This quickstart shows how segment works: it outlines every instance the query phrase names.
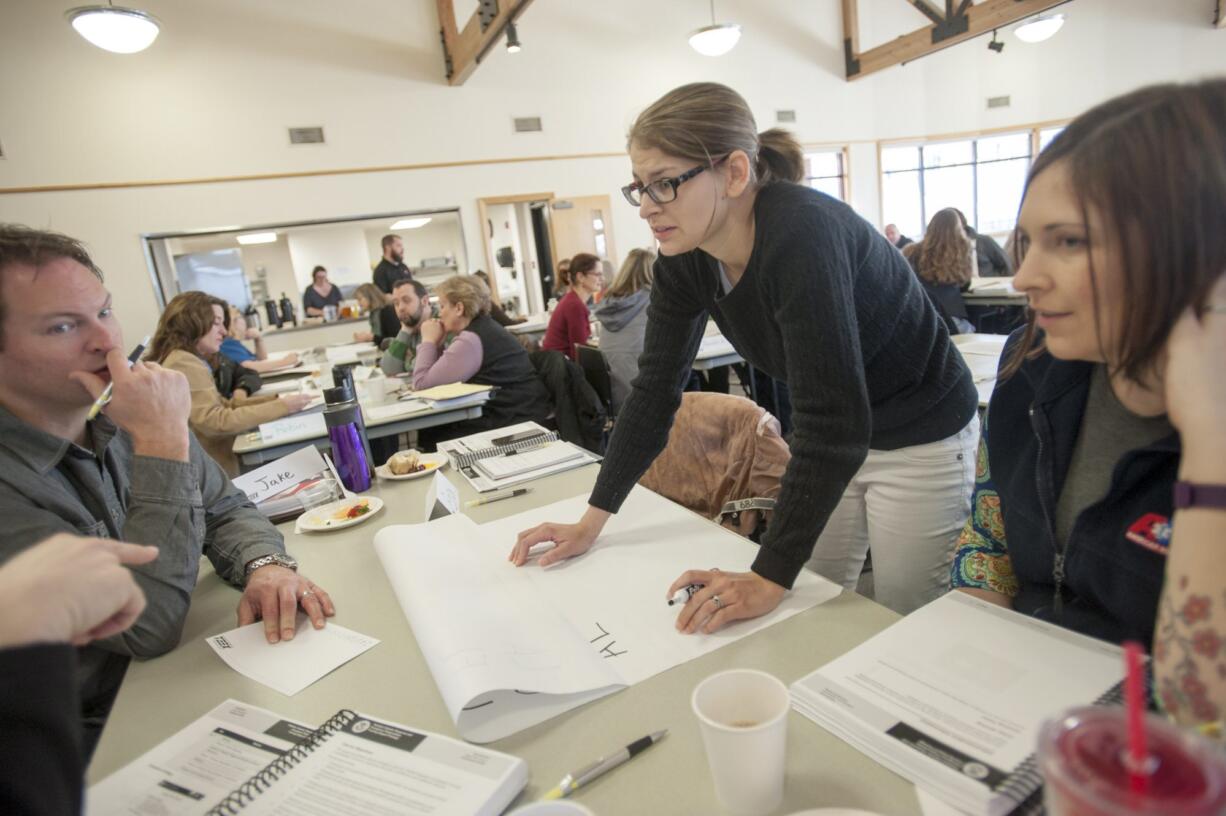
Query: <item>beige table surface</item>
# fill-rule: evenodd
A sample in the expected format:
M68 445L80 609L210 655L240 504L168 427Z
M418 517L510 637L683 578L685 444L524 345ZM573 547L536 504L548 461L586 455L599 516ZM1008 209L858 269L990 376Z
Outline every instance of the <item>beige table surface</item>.
M379 645L290 698L230 670L206 644L203 638L233 628L239 593L219 580L205 561L179 648L164 657L131 665L88 773L90 783L112 773L229 697L316 725L342 708L352 708L421 729L456 736L455 728L372 546L373 535L382 525L421 521L428 479L377 483L369 493L384 498L385 508L368 522L332 533L294 535L291 524L282 525L289 551L300 560L303 572L330 591L337 605L337 623L383 641ZM672 733L660 744L577 793L575 798L601 815L720 813L698 728L690 708L690 693L703 677L729 667L752 667L770 672L788 684L858 644L897 619L893 612L848 592L834 600L635 685L492 744L494 748L526 758L531 779L515 805L530 801L553 787L563 775L650 732L667 727ZM779 814L822 806L855 807L897 816L921 813L913 787L794 711L789 716L785 802ZM533 482L531 494L464 511L482 523L588 491L598 470L596 464ZM463 501L476 495L461 476L446 468ZM464 591L462 578L456 577L456 592Z

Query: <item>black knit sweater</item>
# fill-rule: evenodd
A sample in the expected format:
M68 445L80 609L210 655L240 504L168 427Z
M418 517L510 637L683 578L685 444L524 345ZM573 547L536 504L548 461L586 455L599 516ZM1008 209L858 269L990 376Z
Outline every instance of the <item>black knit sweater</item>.
M718 262L701 250L657 260L640 370L621 412L589 504L614 513L664 445L709 314L743 358L772 377L788 384L793 407L792 459L784 475L777 507L752 569L765 578L790 588L846 487L871 449L890 450L940 440L961 430L976 412L977 396L970 371L949 339L948 332L902 255L846 204L800 185L774 183L759 191L754 208L755 240L747 269L732 291L722 297Z

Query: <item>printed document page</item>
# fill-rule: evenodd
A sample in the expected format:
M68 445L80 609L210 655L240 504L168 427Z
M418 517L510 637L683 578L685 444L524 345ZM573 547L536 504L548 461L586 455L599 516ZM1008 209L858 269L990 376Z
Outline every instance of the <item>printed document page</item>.
M330 736L244 808L242 812L272 816L297 816L308 813L326 813L332 816L401 816L405 814L472 814L484 816L502 813L527 782L527 765L522 759L464 744L459 741L360 715Z
M793 684L794 707L921 786L966 791L954 804L990 800L1034 751L1039 726L1047 718L1076 705L1090 705L1113 687L1123 673L1120 648L982 601L955 590L921 608L868 641Z
M202 814L232 791L311 733L314 728L284 718L271 712L233 700L228 700L126 766L91 787L87 792L85 812L91 816L194 816Z

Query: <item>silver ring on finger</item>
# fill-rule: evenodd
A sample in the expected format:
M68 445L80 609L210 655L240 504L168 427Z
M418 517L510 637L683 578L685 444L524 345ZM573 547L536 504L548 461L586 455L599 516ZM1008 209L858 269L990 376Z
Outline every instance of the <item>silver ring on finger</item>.
M723 603L718 595L713 595L712 600L717 610L721 609L723 607Z
M313 589L308 588L302 592L300 598L304 600L308 597L316 594Z

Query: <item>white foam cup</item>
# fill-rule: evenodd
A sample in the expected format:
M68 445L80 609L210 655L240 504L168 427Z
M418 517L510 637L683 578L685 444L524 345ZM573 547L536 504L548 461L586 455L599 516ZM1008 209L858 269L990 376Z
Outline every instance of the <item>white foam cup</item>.
M700 724L709 764L717 795L724 807L738 816L755 816L772 812L778 808L783 799L787 717L790 707L790 699L786 685L772 675L753 669L733 669L714 674L699 683L692 695L692 708Z

